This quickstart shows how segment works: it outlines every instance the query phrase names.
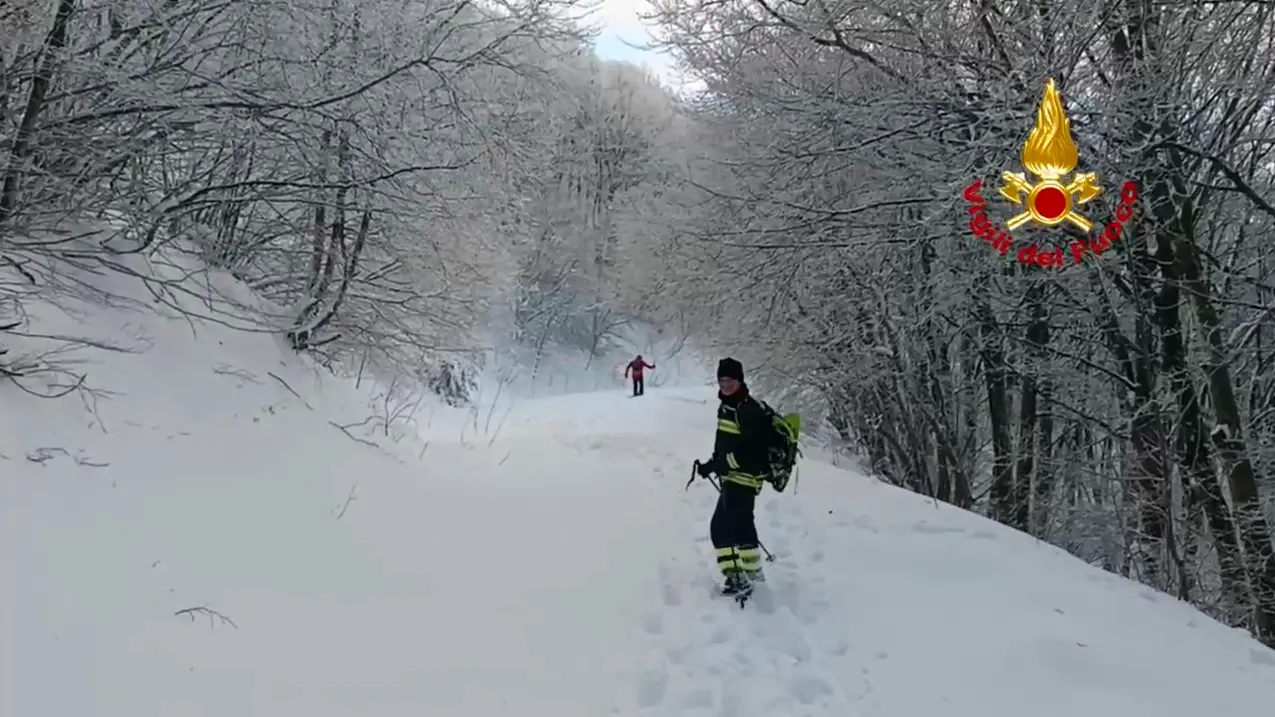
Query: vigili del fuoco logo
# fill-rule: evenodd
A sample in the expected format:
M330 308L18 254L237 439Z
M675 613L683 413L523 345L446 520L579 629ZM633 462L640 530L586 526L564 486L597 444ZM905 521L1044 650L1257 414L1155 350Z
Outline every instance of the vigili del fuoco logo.
M1081 212L1084 206L1102 194L1102 190L1095 172L1078 172L1066 180L1078 164L1078 150L1072 139L1069 121L1054 81L1050 79L1046 84L1042 101L1037 111L1035 124L1021 151L1022 166L1038 180L1033 182L1022 172L1003 172L999 194L1021 210L1000 227L992 223L986 212L987 203L980 192L984 183L978 178L964 190L964 199L969 203L970 229L975 236L987 242L1003 255L1008 255L1015 241L1010 233L1031 222L1051 228L1065 223L1089 237L1070 241L1065 255L1061 246L1042 247L1027 244L1016 249L1015 258L1022 264L1061 268L1069 255L1072 264L1079 263L1086 254L1099 255L1119 239L1132 217L1138 194L1137 184L1127 180L1122 186L1114 220L1095 233L1093 222Z

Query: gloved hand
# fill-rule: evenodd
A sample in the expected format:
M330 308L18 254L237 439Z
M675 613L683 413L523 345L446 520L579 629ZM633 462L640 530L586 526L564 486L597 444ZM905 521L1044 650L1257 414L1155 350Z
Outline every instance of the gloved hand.
M707 478L715 472L712 458L707 461L702 461L697 464L697 472L700 477Z

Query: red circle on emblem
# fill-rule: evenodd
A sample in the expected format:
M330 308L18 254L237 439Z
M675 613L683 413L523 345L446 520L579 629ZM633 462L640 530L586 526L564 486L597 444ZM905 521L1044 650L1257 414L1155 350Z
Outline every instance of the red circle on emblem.
M1051 220L1061 218L1067 211L1067 197L1063 191L1054 187L1044 187L1036 193L1033 199L1033 205L1038 214L1045 218Z

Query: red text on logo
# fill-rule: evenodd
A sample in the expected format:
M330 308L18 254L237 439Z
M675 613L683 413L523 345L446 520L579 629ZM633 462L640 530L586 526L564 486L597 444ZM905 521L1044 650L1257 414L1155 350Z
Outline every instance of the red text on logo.
M1086 254L1098 255L1110 248L1112 244L1120 238L1133 215L1138 196L1138 190L1135 182L1127 181L1121 186L1120 201L1115 210L1115 218L1100 231L1088 239L1073 241L1068 247L1068 255L1061 248L1043 249L1033 245L1024 246L1016 251L1015 258L1020 264L1059 268L1066 264L1066 256L1070 255L1072 264L1080 263ZM969 229L975 237L987 242L1003 255L1007 255L1014 240L1007 229L993 224L985 212L986 202L980 193L982 181L976 180L964 189L963 197L969 205L967 212L971 215Z

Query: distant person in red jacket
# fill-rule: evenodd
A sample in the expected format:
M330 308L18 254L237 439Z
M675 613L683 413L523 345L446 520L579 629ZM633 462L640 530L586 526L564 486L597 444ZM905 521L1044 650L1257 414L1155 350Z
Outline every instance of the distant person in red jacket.
M640 353L636 358L627 364L625 374L626 379L632 372L633 388L633 396L637 396L644 395L644 369L655 369L655 364L646 364Z

